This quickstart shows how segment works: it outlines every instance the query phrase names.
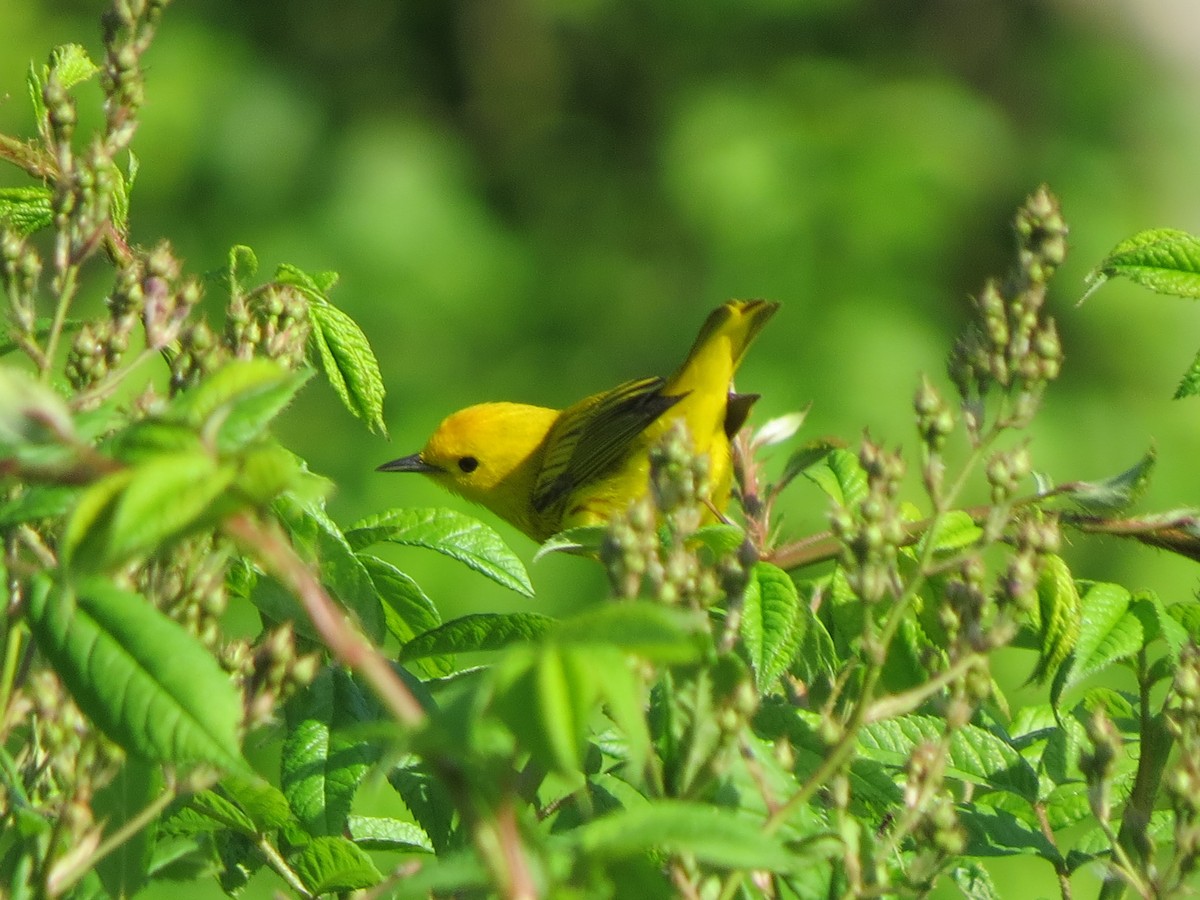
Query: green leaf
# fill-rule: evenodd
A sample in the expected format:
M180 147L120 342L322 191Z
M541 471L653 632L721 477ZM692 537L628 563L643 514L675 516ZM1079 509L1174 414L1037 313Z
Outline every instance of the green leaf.
M607 531L607 526L580 526L568 529L551 536L540 546L533 559L534 564L545 556L558 552L574 554L598 554Z
M746 539L744 530L734 525L717 523L700 526L688 539L689 545L696 544L706 549L709 553L711 559L718 560L739 550Z
M725 808L704 804L671 800L660 800L647 805L618 811L588 823L570 833L567 838L587 856L606 858L638 855L655 850L674 855L691 855L699 862L721 868L788 872L803 868L808 862L802 855L789 852L777 838L764 833L761 822Z
M368 855L351 841L341 837L321 836L315 838L298 852L288 857L288 864L313 895L357 890L371 887L382 881L382 876Z
M138 556L146 554L198 527L214 523L210 514L219 503L221 511L228 511L226 490L233 480L234 468L219 463L205 452L194 452L159 456L105 477L88 488L81 497L65 526L61 547L64 562L76 571L94 572L118 566Z
M1179 230L1169 229L1155 229L1140 232L1118 244L1085 279L1085 298L1095 291L1107 280L1114 277L1124 277L1155 292L1187 298L1200 298L1200 238Z
M960 892L965 900L1002 900L1002 896L993 881L987 869L981 864L971 859L954 864L946 874Z
M439 855L447 852L453 833L451 829L454 815L454 802L444 783L429 772L422 762L413 755L400 763L388 774L388 781L400 797L416 821L428 836L430 842Z
M1094 482L1080 481L1061 486L1055 493L1072 501L1081 509L1090 515L1109 516L1120 513L1132 505L1144 494L1156 462L1156 449L1152 446L1137 463L1125 471L1111 478Z
M380 755L381 749L354 732L355 728L376 718L372 705L348 673L339 668L325 668L305 690L286 705L289 731L282 748L280 785L293 811L307 832L314 835L337 835L344 831L355 791L369 768Z
M810 466L804 470L805 476L814 483L839 506L849 508L854 506L863 500L867 493L867 481L866 474L855 454L840 448L833 448L821 456L820 464Z
M371 850L387 850L409 852L433 853L434 849L429 837L422 828L414 823L390 818L354 815L348 817L347 827L350 837L358 846Z
M115 188L112 194L111 219L119 232L126 233L128 229L128 217L131 199L131 194L140 166L138 158L133 152L129 150L128 167L126 172L122 172L119 166L114 165L111 170L115 181Z
M598 647L583 649L547 643L542 645L517 647L509 651L492 670L493 707L503 722L535 760L547 769L569 774L581 771L589 722L596 710L601 691L599 672L625 666L626 662L618 652Z
M432 630L443 624L436 607L412 578L390 563L370 555L358 554L358 559L366 570L383 605L384 619L388 632L403 645L419 635ZM432 676L448 675L454 669L448 656L424 657L422 663Z
M1037 827L1018 818L1010 812L976 801L968 805L960 805L957 809L958 820L968 834L967 855L978 857L998 857L1022 854L1031 854L1051 862L1058 862L1062 859L1058 850Z
M842 449L843 445L839 442L826 439L808 442L792 453L786 463L778 485L781 488L809 469L824 461L830 454Z
M1064 691L1090 676L1107 668L1118 661L1134 655L1143 645L1143 631L1139 619L1128 611L1133 596L1119 584L1097 583L1091 586L1081 600L1081 615L1079 635L1075 645L1071 666L1063 685Z
M946 772L948 776L997 790L1011 792L1033 804L1038 795L1038 778L1032 767L1014 748L992 733L976 726L968 725L954 731L951 737ZM866 725L860 733L859 743L865 756L899 768L904 766L915 748L922 743L937 742L944 737L946 726L943 720L932 716L908 715Z
M259 834L283 828L295 821L288 802L279 789L255 774L240 776L235 774L224 777L219 787L222 794L235 804L251 824L254 833Z
M95 76L100 70L91 60L83 46L75 43L69 43L56 47L52 52L50 58L50 69L54 71L60 84L67 90Z
M383 642L386 630L385 617L381 600L369 572L338 527L325 513L321 506L310 505L304 512L317 528L315 547L319 562L321 581L344 607L354 613L367 636L375 643Z
M48 188L40 187L9 187L0 189L0 223L23 237L50 226L53 221L52 194Z
M74 504L79 494L79 488L59 485L26 485L20 493L8 500L0 503L0 528L7 528L15 525L42 519L53 519L65 514Z
M801 641L807 619L801 615L799 597L794 581L780 568L760 561L753 569L744 594L740 631L759 692L765 691L789 668Z
M1197 353L1189 367L1182 377L1173 396L1174 399L1181 399L1200 394L1200 352Z
M186 423L214 437L217 448L221 453L229 453L243 447L263 434L272 420L287 406L312 375L311 369L288 370L272 360L255 358L248 360L235 360L218 369L190 390L182 393L172 402L167 414L170 420Z
M26 74L26 85L34 115L35 120L38 124L39 131L45 134L45 118L46 110L43 92L43 82L37 66L31 61ZM42 66L40 71L45 71L46 67Z
M983 530L965 510L950 510L938 519L936 528L928 532L922 538L921 547L931 544L937 552L947 552L961 550L978 542L983 534Z
M17 455L28 445L58 444L73 436L75 431L70 410L59 394L24 371L10 366L0 366L0 456Z
M93 803L93 810L99 821L107 820L109 832L125 824L144 809L163 790L162 775L158 767L141 758L134 756L126 759L113 781L96 794ZM146 884L157 829L152 825L143 828L100 861L97 870L106 890L112 897L132 897Z
M396 509L359 521L345 535L353 549L360 550L382 541L430 549L457 560L501 585L530 598L534 596L533 588L524 566L495 530L473 518L449 509Z
M681 610L672 609L655 603L628 602L603 605L558 622L549 631L548 637L559 643L584 646L602 644L659 664L674 665L695 662L707 652L709 644L703 618Z
M387 435L382 413L385 390L378 362L365 335L352 318L329 302L326 295L338 278L335 273L323 273L313 277L293 266L284 264L277 269L276 283L293 285L301 290L309 301L310 338L316 349L317 360L335 392L351 413L367 422L369 427Z
M82 580L72 589L44 578L36 580L29 600L29 621L40 651L48 657L81 709L107 735L127 751L157 761L179 764L208 763L227 769L244 769L237 737L242 715L241 699L227 675L198 640L140 596L99 579Z
M550 630L557 620L538 613L484 613L469 615L452 620L413 639L402 647L397 660L402 663L433 656L467 652L492 651L502 649L512 644L534 640Z
M1064 561L1056 555L1046 555L1037 585L1038 604L1037 609L1040 652L1038 661L1031 679L1040 683L1054 674L1071 653L1079 636L1082 604L1072 575Z
M259 262L255 253L251 247L239 244L231 247L228 255L227 270L227 276L231 297L242 297L252 289L251 281L257 273L259 266Z

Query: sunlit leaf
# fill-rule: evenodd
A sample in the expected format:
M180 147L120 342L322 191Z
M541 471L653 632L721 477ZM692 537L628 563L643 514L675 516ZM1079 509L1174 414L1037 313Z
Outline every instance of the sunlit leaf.
M153 760L178 764L207 763L235 771L244 768L237 739L242 715L241 699L230 679L202 644L181 626L153 607L145 598L98 579L81 580L73 589L39 578L29 598L29 620L40 650L49 658L79 706L105 734L129 752Z
M1085 279L1085 299L1111 277L1123 277L1157 292L1188 298L1200 298L1200 238L1183 231L1171 229L1154 229L1140 232L1118 244Z
M557 621L553 618L535 613L483 613L468 615L452 620L413 639L403 646L398 656L399 663L427 657L465 652L495 651L513 644L535 639L546 633Z
M533 597L533 588L523 564L495 530L473 518L452 510L419 508L415 509L395 509L360 521L345 533L352 548L359 550L380 542L422 547L436 551L457 560L501 585L528 597Z
M340 893L372 887L382 881L382 876L368 855L351 841L342 837L320 836L313 839L297 852L288 857L288 864L313 896L329 893Z

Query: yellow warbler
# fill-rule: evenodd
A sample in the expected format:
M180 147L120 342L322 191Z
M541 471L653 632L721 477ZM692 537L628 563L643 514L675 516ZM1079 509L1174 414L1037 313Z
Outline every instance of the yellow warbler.
M730 437L742 426L757 395L731 394L731 379L752 339L779 306L763 300L730 301L710 313L683 365L669 378L654 377L634 380L586 398L563 410L506 402L481 403L453 413L441 423L420 452L380 465L379 471L421 472L451 491L484 506L538 542L566 528L606 522L648 491L649 449L677 422L684 423L694 451L709 457L711 490L709 498L715 509L724 511L732 480Z

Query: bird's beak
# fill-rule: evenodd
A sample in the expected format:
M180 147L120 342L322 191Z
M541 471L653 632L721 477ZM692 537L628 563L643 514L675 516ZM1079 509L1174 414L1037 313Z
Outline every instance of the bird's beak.
M434 473L443 471L440 467L424 462L419 452L408 456L396 459L379 466L376 471L387 472L405 472Z

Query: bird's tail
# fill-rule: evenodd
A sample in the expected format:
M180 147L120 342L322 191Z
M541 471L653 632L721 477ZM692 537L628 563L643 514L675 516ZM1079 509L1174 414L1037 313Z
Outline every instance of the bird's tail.
M747 349L761 329L779 307L778 303L756 299L729 301L713 311L703 325L684 363L668 383L666 393L675 394L695 390L719 390L722 396L728 389L729 380L740 364Z

